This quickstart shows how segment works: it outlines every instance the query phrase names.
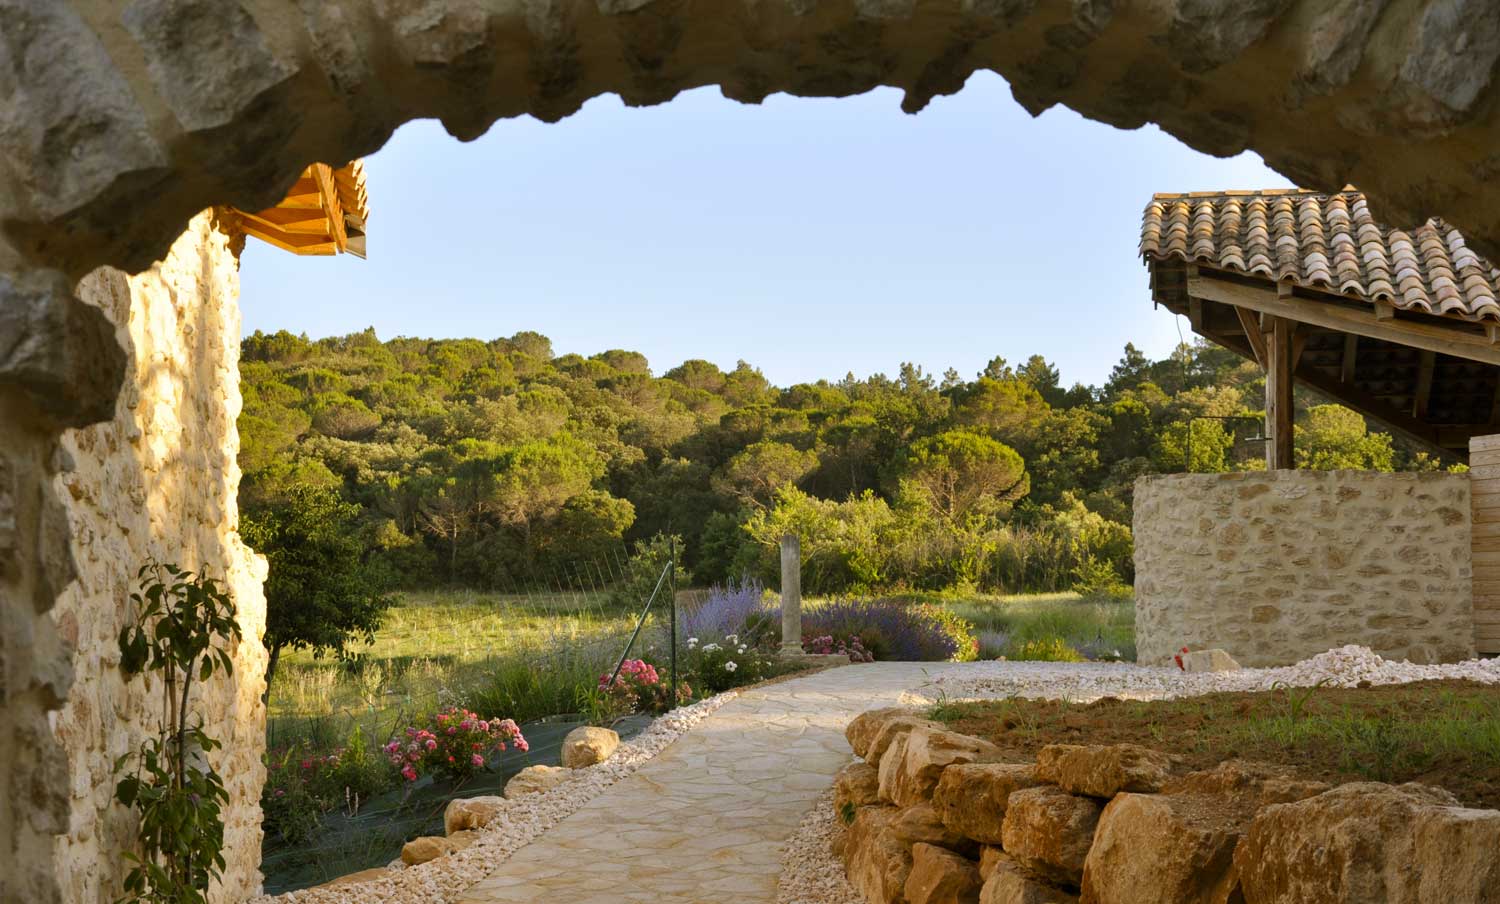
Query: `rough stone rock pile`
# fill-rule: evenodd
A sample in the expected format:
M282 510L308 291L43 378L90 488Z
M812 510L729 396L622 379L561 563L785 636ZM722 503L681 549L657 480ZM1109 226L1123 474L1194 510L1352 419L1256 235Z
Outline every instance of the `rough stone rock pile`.
M1169 755L1135 745L1050 745L1040 750L1034 763L1007 763L990 743L947 731L904 709L882 709L860 715L845 734L862 759L837 775L829 804L848 831L831 842L853 888L870 904L1198 904L1297 902L1360 904L1431 901L1452 904L1489 903L1500 879L1500 811L1465 809L1447 791L1415 784L1354 783L1336 787L1298 779L1277 768L1231 760L1207 771L1187 773Z

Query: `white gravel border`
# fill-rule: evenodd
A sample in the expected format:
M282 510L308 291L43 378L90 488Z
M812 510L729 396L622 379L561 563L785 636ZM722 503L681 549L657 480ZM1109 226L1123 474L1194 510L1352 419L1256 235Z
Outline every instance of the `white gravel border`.
M1260 669L1248 668L1224 672L1185 674L1174 666L1163 668L1120 663L979 662L966 664L908 692L902 699L912 705L1001 698L1013 696L1090 702L1106 696L1139 700L1162 699L1221 692L1269 691L1277 686L1310 687L1321 683L1333 687L1353 687L1361 684L1384 685L1441 679L1468 679L1491 684L1500 682L1500 658L1469 660L1452 664L1424 665L1386 660L1365 646L1349 645L1327 651L1290 666Z
M349 904L377 901L387 904L447 904L475 884L489 877L512 855L616 783L630 775L681 736L739 694L731 691L671 712L659 718L629 742L623 742L606 762L576 772L569 780L548 791L508 800L504 809L480 833L469 848L411 868L394 863L387 877L329 887L319 887L251 899L250 904Z
M832 843L847 830L839 823L833 807L833 789L829 788L819 797L784 847L781 860L781 876L778 883L777 904L864 904L864 900L848 882L844 866L832 852Z

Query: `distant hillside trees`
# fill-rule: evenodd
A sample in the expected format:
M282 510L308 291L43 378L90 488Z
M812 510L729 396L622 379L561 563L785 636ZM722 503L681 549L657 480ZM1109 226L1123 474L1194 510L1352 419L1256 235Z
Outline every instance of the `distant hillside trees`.
M284 332L250 335L242 345L241 502L251 543L272 552L274 594L311 594L320 569L291 555L285 541L301 512L323 511L317 550L412 586L437 583L486 588L541 586L580 563L615 558L623 546L668 533L682 538L685 563L705 583L747 574L775 578L774 541L788 529L803 534L810 593L960 586L1007 592L1054 590L1131 579L1131 486L1144 473L1261 468L1262 446L1244 441L1255 425L1203 417L1259 416L1264 384L1258 368L1215 346L1185 345L1157 361L1129 345L1104 386L1065 386L1055 366L1035 355L1016 368L998 357L970 379L949 369L940 380L909 364L896 373L774 387L746 361L730 369L693 358L654 376L644 355L623 349L557 356L548 338L529 331L494 340L381 339L370 330L316 341ZM1367 427L1359 415L1299 392L1298 453L1302 467L1432 468L1438 463ZM353 614L304 642L337 652L336 640L364 631L375 611L349 601L380 599L355 576L328 571L338 608ZM291 645L301 629L291 624L278 633Z

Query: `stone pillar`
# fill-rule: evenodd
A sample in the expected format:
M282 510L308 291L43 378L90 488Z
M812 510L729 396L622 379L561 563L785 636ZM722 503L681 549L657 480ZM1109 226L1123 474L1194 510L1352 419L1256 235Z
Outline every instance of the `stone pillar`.
M781 562L782 637L781 652L785 655L802 654L800 575L800 540L795 534L789 533L782 537L780 546Z

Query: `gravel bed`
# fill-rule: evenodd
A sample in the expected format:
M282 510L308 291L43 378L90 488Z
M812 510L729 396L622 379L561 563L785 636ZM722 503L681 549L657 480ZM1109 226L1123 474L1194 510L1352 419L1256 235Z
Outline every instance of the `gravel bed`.
M1088 702L1107 696L1129 699L1158 699L1221 692L1267 691L1278 685L1305 687L1323 683L1337 687L1353 687L1361 684L1384 685L1436 679L1469 679L1485 683L1500 683L1500 659L1478 659L1444 665L1423 665L1386 660L1366 647L1351 645L1330 650L1290 666L1211 673L1185 674L1174 666L1164 668L1118 663L981 662L967 664L907 693L906 700L915 705L930 702L1001 698L1014 696Z
M864 904L863 899L848 883L843 865L832 853L831 847L835 839L846 830L839 823L833 810L833 792L831 788L822 794L800 824L795 834L787 840L781 859L781 875L778 885L777 904Z
M672 742L738 695L730 691L661 716L632 740L623 743L606 762L576 772L570 780L547 792L523 796L511 801L465 850L410 868L397 861L388 868L388 875L362 882L312 888L252 899L250 904L342 904L377 901L386 904L446 904L494 872L513 854L620 780L630 775Z

